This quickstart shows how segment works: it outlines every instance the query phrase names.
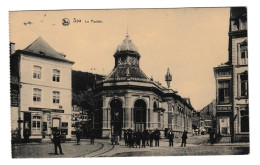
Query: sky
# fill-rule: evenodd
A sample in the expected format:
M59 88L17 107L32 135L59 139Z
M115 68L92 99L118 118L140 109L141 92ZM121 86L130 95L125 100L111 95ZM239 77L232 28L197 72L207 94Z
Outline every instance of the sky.
M183 97L189 97L193 106L196 110L200 110L214 99L216 91L213 67L220 65L228 60L228 39L229 17L229 8L180 8L178 9L156 9L102 10L71 10L49 11L30 11L10 12L9 15L10 42L15 42L15 49L24 49L40 36L52 47L57 51L66 54L66 58L75 62L72 69L108 75L114 67L114 54L118 45L122 43L127 31L133 43L136 45L141 56L140 63L140 67L148 77L152 77L156 81L160 81L166 88L165 75L169 67L173 79L170 87ZM69 19L71 23L67 26L63 26L61 21L65 18ZM102 22L94 24L91 20ZM75 22L74 19L82 21Z

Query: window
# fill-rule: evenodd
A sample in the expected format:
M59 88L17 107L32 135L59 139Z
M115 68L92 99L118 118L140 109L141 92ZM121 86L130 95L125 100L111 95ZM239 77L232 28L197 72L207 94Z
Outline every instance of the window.
M240 128L241 132L249 132L249 112L247 104L246 106L240 107L240 120L241 118Z
M247 47L247 43L242 43L240 46L240 64L243 65L247 65L248 63L248 56Z
M41 130L46 131L47 131L47 122L43 122L43 129Z
M247 97L248 95L248 75L247 74L244 74L240 75L240 93L241 91L240 96L243 97Z
M62 127L66 128L65 132L63 132L67 134L65 135L68 135L68 122L62 122Z
M33 90L33 102L36 103L40 103L41 101L41 89L35 88Z
M53 69L53 76L52 80L55 82L60 82L60 71L56 69Z
M53 91L53 103L58 103L56 104L60 103L60 92L56 91Z
M161 114L159 110L158 113L158 122L161 122L161 118L160 115L161 117L160 113Z
M219 96L218 99L219 97L219 102L220 104L224 103L225 104L230 103L230 82L228 81L222 81L220 82L219 83L218 92Z
M34 65L33 68L33 78L36 79L41 79L41 67L39 66Z
M247 19L246 18L242 18L238 21L240 22L239 29L242 30L246 30L247 28Z
M220 76L229 76L230 75L230 71L228 70L221 70L223 71L219 71L218 74Z
M41 134L41 117L39 116L33 116L32 123L32 134Z

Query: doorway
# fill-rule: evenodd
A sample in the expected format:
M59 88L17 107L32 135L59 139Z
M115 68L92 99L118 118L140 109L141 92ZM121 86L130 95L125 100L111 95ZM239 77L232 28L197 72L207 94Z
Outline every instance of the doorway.
M134 105L134 116L135 130L138 131L144 131L146 128L146 105L145 101L140 99L141 100L137 100Z
M120 138L122 133L123 119L123 113L122 102L120 100L116 99L115 99L110 102L111 112L111 128L112 134L120 135Z

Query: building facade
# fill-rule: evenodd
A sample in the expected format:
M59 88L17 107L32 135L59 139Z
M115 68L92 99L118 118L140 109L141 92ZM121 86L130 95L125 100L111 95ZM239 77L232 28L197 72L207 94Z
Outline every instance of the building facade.
M165 136L167 131L171 129L175 132L177 138L185 130L192 132L192 122L191 118L193 109L189 99L185 99L178 95L177 92L171 89L163 87L159 82L156 82L146 76L139 66L141 56L138 52L137 47L133 44L128 35L127 34L125 39L121 45L119 45L114 55L115 61L115 65L113 71L103 80L97 82L95 93L96 102L95 119L95 128L96 132L99 132L99 136L103 138L109 138L113 134L118 134L123 137L123 131L127 129L137 130L141 131L146 130L154 130L158 129L161 133L161 137ZM166 78L170 74L169 69Z
M195 110L192 112L192 128L194 132L196 130L197 132L200 127L200 112Z
M231 142L240 141L249 141L249 112L248 77L248 51L247 28L247 9L244 7L235 7L230 9L229 43L229 59L226 63L214 68L215 77L216 81L217 121L217 130L221 135L229 137Z
M52 131L51 128L56 127L63 127L66 131L66 138L71 139L71 110L72 106L71 104L72 100L71 81L71 68L74 62L67 60L64 54L57 52L52 48L40 37L26 48L22 50L18 50L11 54L10 59L11 65L11 96L16 96L11 98L11 104L12 132L18 134L19 138L23 139L26 132L29 134L29 139L50 139Z
M203 127L208 135L214 128L214 125L216 125L216 101L215 99L207 105L202 109L200 111L200 122L203 122Z

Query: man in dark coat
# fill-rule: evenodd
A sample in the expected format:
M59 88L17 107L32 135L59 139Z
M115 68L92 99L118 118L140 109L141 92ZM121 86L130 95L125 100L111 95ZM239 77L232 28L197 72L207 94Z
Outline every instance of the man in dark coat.
M128 144L128 131L126 130L124 130L124 136L125 146L129 145Z
M30 131L27 127L24 132L24 140L26 144L27 142L28 144L29 140Z
M174 134L171 130L168 135L169 143L170 148L172 146L173 148L173 144Z
M210 135L210 140L211 144L214 144L215 140L215 134L214 130L211 130Z
M129 147L134 147L134 136L132 131L131 129L128 133L128 139Z
M160 133L159 129L158 131L157 129L154 133L155 142L155 146L158 146L159 147Z
M146 140L145 139L146 143L146 144L144 145L149 146L149 134L148 130L145 130L145 134Z
M151 131L149 131L149 137L150 143L150 147L153 147L154 133Z
M184 131L182 136L182 140L181 147L184 147L182 146L186 147L186 139L188 138L187 135L188 132L186 131Z
M146 146L145 142L146 144L146 137L147 139L145 130L141 133L142 147L145 147Z
M136 149L137 147L138 145L140 149L141 136L140 131L137 131L136 134L135 138L136 144Z
M76 131L77 145L80 145L81 131L79 130Z
M54 135L53 133L54 137L53 140L55 147L55 155L58 155L57 150L57 146L59 148L60 154L64 154L62 153L61 142L61 136L59 132L60 131L54 131Z

